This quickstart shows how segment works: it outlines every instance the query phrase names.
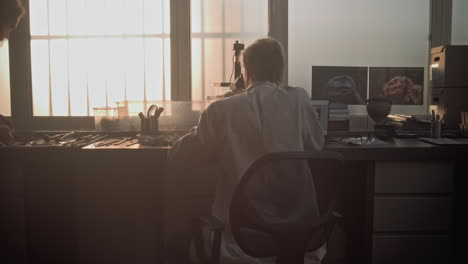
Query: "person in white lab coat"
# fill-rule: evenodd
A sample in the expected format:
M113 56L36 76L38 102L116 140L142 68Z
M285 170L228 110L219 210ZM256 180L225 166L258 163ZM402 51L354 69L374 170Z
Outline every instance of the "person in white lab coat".
M178 162L185 164L196 154L199 161L203 156L205 160L211 160L213 164L218 164L219 168L212 214L221 220L226 226L223 236L221 252L221 263L274 263L272 259L257 259L247 256L238 246L232 236L229 226L229 206L233 192L241 177L247 169L256 159L269 152L288 151L321 150L324 145L324 135L319 125L319 121L308 94L304 89L291 87L280 87L285 65L281 43L268 37L256 41L244 50L242 57L242 67L246 90L244 93L214 102L201 114L198 126L193 128L189 133L177 141L169 151L168 156L169 162ZM307 187L301 186L292 192L300 198L304 198L307 202L298 205L291 210L311 210L318 214L318 209L313 181L310 181L310 172L307 166L302 169ZM306 255L306 263L320 263L325 251L323 248ZM270 211L264 215L271 215Z

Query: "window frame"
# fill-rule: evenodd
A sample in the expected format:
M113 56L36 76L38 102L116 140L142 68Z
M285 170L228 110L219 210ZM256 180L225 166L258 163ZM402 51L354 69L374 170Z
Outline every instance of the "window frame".
M15 31L11 34L9 41L11 108L11 117L17 131L43 131L66 130L77 130L90 131L94 130L94 116L88 116L83 117L77 116L62 117L46 116L33 116L33 108L31 66L31 49L29 0L23 0L25 8L25 16ZM170 5L170 24L171 30L170 34L171 52L171 100L191 101L191 45L190 10L191 0L171 0ZM288 0L268 0L269 28L268 35L276 38L282 42L285 49L285 54L287 58L287 30Z
M9 42L11 107L11 118L15 125L17 131L58 130L94 130L94 117L49 117L33 116L33 109L31 75L31 47L29 9L29 0L23 0L26 12L17 29L10 35ZM190 8L191 0L171 0L170 4L171 74L171 100L191 101L191 47ZM288 10L289 0L268 0L268 36L278 39L283 45L286 64L284 83L287 86L288 68ZM430 45L441 43L450 44L451 36L446 32L451 32L451 27L452 9L452 0L430 0L431 11L430 15L431 25Z

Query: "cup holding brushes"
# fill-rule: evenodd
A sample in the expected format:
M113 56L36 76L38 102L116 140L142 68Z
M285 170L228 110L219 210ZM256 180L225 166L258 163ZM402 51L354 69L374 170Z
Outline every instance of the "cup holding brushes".
M146 116L141 112L140 111L139 115L141 122L141 133L144 134L156 134L159 132L158 119L163 111L165 109L156 105L152 105L148 108L147 112L147 116Z
M165 108L154 106L156 105L151 105L147 112L147 117L142 112L138 113L141 120L141 133L137 135L137 140L140 145L146 145L157 146L161 145L161 139L159 133L159 124L158 120Z
M445 113L441 118L439 114L436 114L434 110L432 110L431 113L431 119L430 117L431 123L431 137L434 138L441 138L442 136L442 128L445 122Z

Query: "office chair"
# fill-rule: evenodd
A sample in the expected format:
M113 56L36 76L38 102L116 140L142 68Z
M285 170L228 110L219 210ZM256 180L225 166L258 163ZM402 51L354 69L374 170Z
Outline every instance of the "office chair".
M264 221L250 201L246 199L245 192L248 185L258 174L257 172L267 165L287 161L328 161L341 163L343 158L340 153L327 151L319 152L282 152L266 154L254 162L244 174L234 192L229 209L230 227L234 238L239 246L246 254L257 258L276 257L276 264L295 264L304 263L304 253L317 250L327 242L337 222L342 216L335 211L335 198L333 197L326 208L314 221L305 221L284 222L272 224ZM220 254L221 238L224 227L222 222L212 216L196 218L193 223L194 244L197 257L202 263L219 264ZM211 257L204 249L202 229L206 227L213 232L211 248ZM289 177L292 175L283 175Z

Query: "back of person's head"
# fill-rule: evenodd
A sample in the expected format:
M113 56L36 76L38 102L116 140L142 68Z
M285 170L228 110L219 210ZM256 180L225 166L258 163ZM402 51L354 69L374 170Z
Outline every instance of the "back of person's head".
M282 46L279 41L271 38L263 38L256 41L245 49L243 52L242 60L244 69L252 82L270 82L278 84L282 81L285 63Z
M25 11L21 0L1 0L0 3L0 42L5 38L7 38L10 31L15 29L19 21L24 15Z

